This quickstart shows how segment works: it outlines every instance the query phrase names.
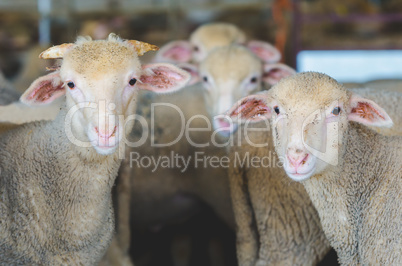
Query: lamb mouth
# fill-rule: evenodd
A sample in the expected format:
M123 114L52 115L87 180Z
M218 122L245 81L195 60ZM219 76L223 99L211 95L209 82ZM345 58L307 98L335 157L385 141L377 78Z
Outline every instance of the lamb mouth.
M296 173L298 172L292 173L286 172L287 175L292 179L299 182L302 181L303 181L311 177L315 171L315 167L314 167L307 172L305 173Z

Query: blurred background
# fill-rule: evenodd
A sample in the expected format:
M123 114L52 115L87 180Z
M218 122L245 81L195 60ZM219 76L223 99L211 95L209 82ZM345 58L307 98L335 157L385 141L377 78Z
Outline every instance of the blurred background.
M9 81L17 81L14 85L20 93L25 90L33 80L44 73L46 64L53 64L37 58L40 52L52 45L75 41L77 35L88 35L95 39L103 39L111 32L115 32L123 38L140 40L160 46L172 40L187 39L192 31L202 24L216 21L233 23L245 32L249 39L258 39L271 42L283 53L282 61L300 71L312 70L324 72L343 82L364 82L376 79L402 79L402 0L396 0L0 0L0 69ZM186 265L177 260L173 263L171 253L175 254L177 258L191 256L182 260L194 265L236 265L235 244L235 234L216 216L208 206L200 206L196 213L186 220L163 228L147 228L134 233L132 252L136 265Z
M110 32L118 33L121 37L136 39L159 45L175 39L187 39L190 33L201 24L213 21L221 21L234 23L248 34L249 38L265 40L275 44L284 54L283 61L300 71L309 70L323 71L342 81L364 81L381 78L402 78L402 70L398 66L402 59L401 49L402 45L401 31L402 23L402 1L398 0L0 0L0 68L10 80L15 78L21 69L28 52L38 45L44 46L74 41L77 35L89 35L96 39L103 38Z

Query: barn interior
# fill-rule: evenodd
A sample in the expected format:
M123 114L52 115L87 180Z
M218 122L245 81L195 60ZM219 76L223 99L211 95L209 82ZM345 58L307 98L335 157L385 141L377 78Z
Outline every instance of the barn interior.
M402 1L394 0L186 0L0 0L0 69L6 80L13 83L18 93L23 93L32 81L47 72L46 67L52 64L37 58L40 52L54 45L75 42L77 36L90 36L94 39L105 39L112 31L124 39L140 40L161 47L172 40L188 40L191 33L201 25L214 22L232 23L246 33L247 39L261 40L272 44L283 54L280 61L298 71L317 71L326 73L345 84L361 84L377 80L402 80L402 40L401 36L402 20ZM131 217L128 254L136 266L237 266L235 230L222 220L209 203L185 191L181 191L180 197L174 199L186 206L184 212L175 212L158 205L147 205L149 213L163 209L163 220ZM335 251L331 251L319 265L338 265ZM156 53L149 53L140 59L146 63L151 61ZM119 188L116 184L112 193L119 194ZM116 218L120 212L115 204Z

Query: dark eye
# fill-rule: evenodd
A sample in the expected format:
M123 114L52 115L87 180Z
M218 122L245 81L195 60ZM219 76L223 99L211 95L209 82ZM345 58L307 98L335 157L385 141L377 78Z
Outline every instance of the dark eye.
M278 106L275 106L274 109L275 112L278 116L280 113L280 111Z
M132 87L133 86L136 84L137 80L134 78L130 80L129 83Z
M208 78L205 76L204 75L203 80L204 82L208 82Z
M75 84L73 82L69 82L68 81L67 86L71 89L75 88Z
M341 111L341 108L339 107L335 107L332 112L332 114L337 116L337 114L338 116Z
M196 53L197 52L199 51L199 47L198 46L194 46L193 49Z
M251 78L250 82L252 83L256 83L258 79L256 78L258 77L255 77Z

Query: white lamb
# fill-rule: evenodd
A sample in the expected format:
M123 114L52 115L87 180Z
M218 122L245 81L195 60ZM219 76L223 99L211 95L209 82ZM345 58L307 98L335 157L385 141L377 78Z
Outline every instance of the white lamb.
M138 56L149 50L154 50L158 48L142 42L128 40L124 42L112 33L107 40L94 41L84 38L79 38L76 43L64 44L50 48L41 54L41 58L64 58L60 70L53 72L34 81L21 98L23 102L32 105L43 105L65 95L65 104L55 120L50 122L36 122L22 125L0 135L0 264L87 265L94 265L99 262L110 242L114 228L114 217L111 199L111 190L121 161L118 156L118 147L124 135L131 131L134 121L125 121L117 118L126 118L135 112L137 90L142 89L158 92L172 91L184 86L190 77L187 73L169 64L155 64L141 67Z
M402 260L402 210L400 206L402 198L402 136L384 136L369 129L365 126L389 127L393 124L387 113L376 103L346 90L343 86L327 75L308 71L282 80L264 95L253 95L242 99L228 112L234 119L254 121L270 118L276 152L285 161L284 170L290 178L303 184L319 214L324 231L330 243L338 253L339 261L342 265L399 265Z

